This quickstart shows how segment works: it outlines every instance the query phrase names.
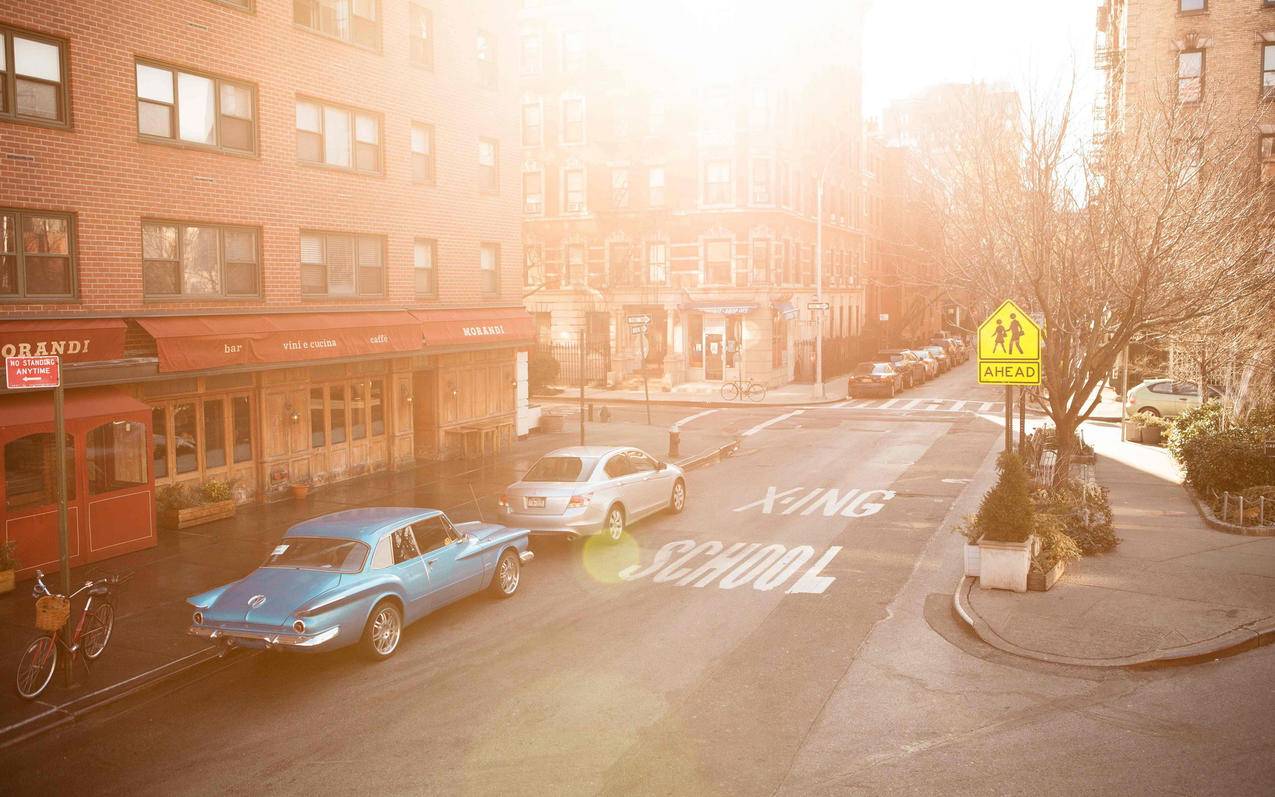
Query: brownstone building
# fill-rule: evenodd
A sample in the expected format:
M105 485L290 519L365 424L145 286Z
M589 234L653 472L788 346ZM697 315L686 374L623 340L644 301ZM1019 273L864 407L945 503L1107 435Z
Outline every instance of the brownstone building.
M127 3L0 0L0 347L5 355L60 353L66 366L68 420L84 430L69 435L72 554L84 561L153 541L153 486L227 480L240 503L284 496L295 483L318 485L459 451L473 429L489 446L514 435L530 320L522 307L517 5L513 0L131 0ZM47 394L0 397L4 455L0 525L28 570L51 560L52 441Z
M617 383L645 372L666 390L678 385L744 378L775 385L814 375L812 343L820 320L807 306L815 297L816 204L822 183L823 224L823 335L847 340L863 327L862 133L860 103L861 7L853 2L823 18L833 21L816 66L768 61L768 54L734 39L725 19L713 37L743 57L712 75L661 47L662 33L644 39L642 31L579 2L528 3L522 14L520 50L526 308L533 313L541 343L577 342L584 330L595 378ZM627 321L634 316L650 318L644 342ZM802 52L799 40L788 50L774 34L775 53Z

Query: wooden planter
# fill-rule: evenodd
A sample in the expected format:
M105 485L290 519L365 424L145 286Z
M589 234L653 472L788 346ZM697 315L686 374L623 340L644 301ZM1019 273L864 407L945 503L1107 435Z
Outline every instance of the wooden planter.
M306 498L308 496L310 489L310 484L291 484L291 491L293 498L298 500Z
M1134 422L1126 421L1124 423L1126 441L1131 442L1142 443L1143 426Z
M163 527L173 529L182 529L232 517L235 513L235 503L232 499L188 508L163 511L159 513L159 521Z
M1028 573L1027 584L1028 591L1048 591L1058 580L1065 570L1065 565L1062 561L1055 563L1055 566L1046 572L1040 572L1033 570Z
M1162 438L1162 429L1158 426L1146 426L1142 428L1141 441L1143 444L1154 445L1159 445Z
M559 433L563 431L564 425L564 420L563 416L555 414L542 414L540 419L539 430L545 433Z
M11 569L0 571L0 595L14 591L15 579L15 571Z

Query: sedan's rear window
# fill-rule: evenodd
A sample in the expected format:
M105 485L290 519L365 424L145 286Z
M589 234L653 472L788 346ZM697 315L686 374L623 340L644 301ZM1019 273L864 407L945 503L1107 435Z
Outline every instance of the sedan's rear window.
M563 456L549 456L541 458L523 477L522 482L582 482L587 480L597 460L590 458Z
M876 364L869 362L864 362L857 365L854 372L855 375L868 375L879 371L876 371Z
M276 546L265 563L266 567L286 567L346 573L353 573L361 570L368 551L368 546L360 541L332 538L286 537Z

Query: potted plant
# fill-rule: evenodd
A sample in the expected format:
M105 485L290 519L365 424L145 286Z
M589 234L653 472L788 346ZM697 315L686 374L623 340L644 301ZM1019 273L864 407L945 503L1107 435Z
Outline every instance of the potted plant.
M1001 453L998 463L999 477L997 483L984 497L975 518L974 524L979 534L980 562L979 582L982 589L1002 589L1025 592L1034 546L1035 514L1030 492L1028 475L1020 459L1013 452Z
M967 517L956 527L955 531L964 537L963 552L964 572L965 576L977 578L980 574L980 556L979 541L980 533L973 517Z
M232 486L229 482L213 479L193 491L186 483L171 484L161 487L157 493L158 514L161 525L171 529L183 529L231 517L235 514Z
M299 500L306 498L308 496L311 486L310 478L304 477L291 483L291 490L293 498Z
M1165 433L1172 427L1172 422L1166 418L1144 414L1143 426L1141 434L1141 443L1160 446Z
M1064 531L1065 523L1063 518L1046 514L1036 515L1034 534L1039 542L1038 548L1031 558L1031 564L1027 581L1028 591L1048 591L1064 573L1066 564L1080 558L1081 551L1076 541Z
M15 582L15 571L18 567L18 562L15 555L16 542L8 542L0 543L0 595L13 591Z
M1137 413L1125 417L1123 423L1126 441L1131 442L1142 443L1142 438L1143 426L1145 419L1145 413Z

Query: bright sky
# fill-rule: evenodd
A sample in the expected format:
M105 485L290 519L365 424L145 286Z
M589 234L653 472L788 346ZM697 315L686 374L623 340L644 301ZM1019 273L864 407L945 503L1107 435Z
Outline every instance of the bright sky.
M1088 128L1099 75L1092 67L1097 0L885 0L870 0L864 46L864 115L877 117L890 101L909 97L930 84L974 81L1005 82L1020 90L1026 105L1029 87L1041 94L1058 91L1069 83L1075 70L1078 121Z

